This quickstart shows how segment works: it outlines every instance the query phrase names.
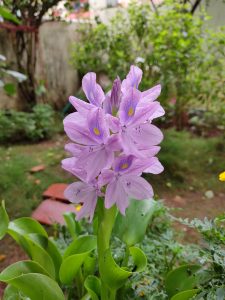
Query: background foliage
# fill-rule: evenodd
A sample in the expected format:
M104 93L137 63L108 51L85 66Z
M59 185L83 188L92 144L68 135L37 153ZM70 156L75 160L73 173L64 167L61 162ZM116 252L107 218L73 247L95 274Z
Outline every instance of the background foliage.
M188 5L176 1L166 0L154 13L149 5L140 5L134 2L129 8L127 13L120 12L107 24L100 23L95 26L84 27L80 30L81 36L80 43L75 43L72 55L72 62L82 75L91 70L108 75L111 80L118 74L121 78L125 76L131 64L139 64L144 73L142 87L145 88L161 82L163 88L161 100L168 108L172 100L174 104L174 110L176 126L180 129L184 124L184 114L189 105L203 105L208 109L217 106L221 107L224 100L223 86L224 62L224 46L225 36L223 28L216 32L211 29L207 29L207 15L203 12L193 16L188 10Z

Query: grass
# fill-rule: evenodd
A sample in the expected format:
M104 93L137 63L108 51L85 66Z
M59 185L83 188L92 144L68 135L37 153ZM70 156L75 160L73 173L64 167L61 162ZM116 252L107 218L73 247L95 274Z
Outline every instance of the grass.
M218 179L218 174L225 169L224 162L225 144L221 137L207 138L193 136L188 132L184 131L182 132L178 132L172 129L170 129L165 131L164 140L161 146L161 150L159 154L159 158L166 170L158 176L147 176L151 182L155 185L157 190L168 188L174 190L180 189L187 190L197 190L201 191L212 190L220 192L225 187Z
M16 145L8 147L0 146L0 197L5 200L7 209L11 217L28 216L41 200L41 196L43 192L50 184L60 182L72 182L73 179L61 169L60 164L61 159L67 155L63 149L65 141L63 136L57 136L54 141L45 142L37 144L20 145ZM218 174L223 170L224 154L225 150L219 149L222 139L220 138L212 138L206 139L192 136L187 132L177 132L173 130L165 130L165 137L159 157L165 168L164 174L156 176L147 176L158 194L163 190L191 189L204 191L209 190L220 191L224 188L224 184L218 181ZM47 168L40 173L31 174L30 170L33 166L44 164Z

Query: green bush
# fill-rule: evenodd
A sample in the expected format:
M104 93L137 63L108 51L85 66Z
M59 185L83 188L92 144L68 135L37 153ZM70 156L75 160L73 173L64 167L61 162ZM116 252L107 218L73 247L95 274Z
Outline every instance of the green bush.
M3 143L10 142L14 143L15 142L28 140L29 141L37 141L49 138L52 136L55 130L54 121L54 111L49 105L39 104L34 107L32 112L30 113L14 111L15 110L6 111L0 110L0 142Z
M181 118L189 105L205 106L210 109L214 105L219 106L224 100L223 86L224 58L224 44L225 38L223 28L216 32L211 29L206 29L208 17L203 12L194 16L186 11L184 5L174 1L168 0L158 7L157 12L153 12L149 5L140 5L133 3L126 13L119 12L107 25L101 23L94 26L81 28L81 38L80 43L75 43L72 55L72 62L82 75L91 70L100 73L106 73L111 80L118 74L122 79L126 74L131 64L140 65L143 71L142 89L149 87L160 82L163 88L161 98L162 105L169 107L170 99L175 98L175 120L178 127L183 124Z

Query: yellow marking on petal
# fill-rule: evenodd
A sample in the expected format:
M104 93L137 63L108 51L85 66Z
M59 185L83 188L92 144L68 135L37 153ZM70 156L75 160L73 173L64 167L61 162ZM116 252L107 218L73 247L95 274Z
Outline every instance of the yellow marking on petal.
M127 169L129 165L127 163L123 163L121 167L121 169Z
M225 171L219 174L219 180L221 181L225 181Z
M75 206L75 210L78 211L80 211L82 207L83 206L79 204Z
M130 107L128 111L128 115L129 117L134 115L134 111L133 107Z
M100 133L99 129L95 127L93 130L94 134L98 136L100 135Z

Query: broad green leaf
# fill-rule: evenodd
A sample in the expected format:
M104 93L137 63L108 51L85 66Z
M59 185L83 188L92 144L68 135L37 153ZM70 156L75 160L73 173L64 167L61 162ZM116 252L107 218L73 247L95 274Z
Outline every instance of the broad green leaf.
M145 235L146 230L152 216L156 208L157 202L152 199L140 201L134 200L130 200L130 204L126 211L126 216L122 216L120 213L117 215L114 227L114 234L118 237L129 246L132 246L142 241Z
M102 276L102 280L107 284L110 289L112 289L116 290L124 285L127 279L135 272L139 272L143 271L146 266L147 260L145 255L142 250L136 247L131 247L129 250L132 257L133 258L134 266L132 267L132 271L128 271L127 268L122 268L118 265L116 263L112 256L110 249L106 250L106 251L102 260L101 261Z
M6 282L9 279L7 278L12 278L20 276L22 274L35 273L39 273L47 276L48 274L44 268L40 265L37 263L33 261L25 260L27 261L20 261L13 264L9 266L4 270L0 273L0 281Z
M10 285L8 285L5 289L3 297L3 300L29 300L31 299L21 293L21 291L20 291L16 288Z
M31 218L23 217L25 218L20 218L13 221L9 223L8 232L24 250L29 256L33 260L37 262L41 265L47 270L51 277L55 278L58 274L62 259L61 255L53 242L49 239L47 234L45 230L38 222Z
M0 16L2 16L2 18L8 21L11 21L17 24L20 24L20 22L18 18L13 14L5 7L4 6L0 6Z
M129 249L131 256L132 256L135 267L135 272L142 272L146 267L147 263L147 259L144 253L140 248L136 247L130 247ZM133 270L134 272L134 269Z
M75 214L71 212L68 212L63 215L64 217L64 221L65 219L66 224L71 236L74 238L78 236L80 234L81 230L81 226L75 219Z
M183 265L169 272L165 280L165 287L168 295L171 297L179 292L192 289L197 285L198 281L198 277L196 273L200 270L201 266L197 265Z
M48 245L46 249L46 250L51 257L53 261L55 268L55 272L56 278L58 281L59 277L59 271L62 261L62 257L57 247L52 239L50 239L52 238L48 239Z
M87 257L97 246L97 241L95 236L94 236L88 235L90 236L82 236L77 239L66 249L60 269L59 274L60 279L62 283L67 284L71 284L74 278L76 277L77 273Z
M53 260L46 250L48 247L48 239L44 236L36 234L19 235L19 233L16 240L32 260L38 263L47 271L49 276L53 278L55 278L55 274L56 274Z
M5 208L5 204L3 200L0 207L0 240L4 237L7 232L8 229L9 219L8 215Z
M43 299L50 300L65 300L64 296L62 291L56 282L44 274L45 272L41 266L34 262L28 261L23 262L19 262L12 265L3 271L0 275L0 281L4 282L18 289L32 300L39 300Z
M35 233L33 234L38 234L48 237L48 235L44 228L35 220L31 218L27 217L23 217L10 222L9 225L9 233L14 239L14 232L15 234L15 241L18 233L20 235Z
M83 273L85 278L89 275L93 275L95 271L96 263L96 257L94 257L90 255L88 255L85 260L83 266Z
M199 289L193 289L191 290L187 290L179 293L175 295L170 299L172 300L191 300L193 297L194 296L199 292Z
M85 287L92 300L98 300L100 299L101 291L101 284L99 279L95 276L90 275L90 276L87 277L84 283L84 287Z

